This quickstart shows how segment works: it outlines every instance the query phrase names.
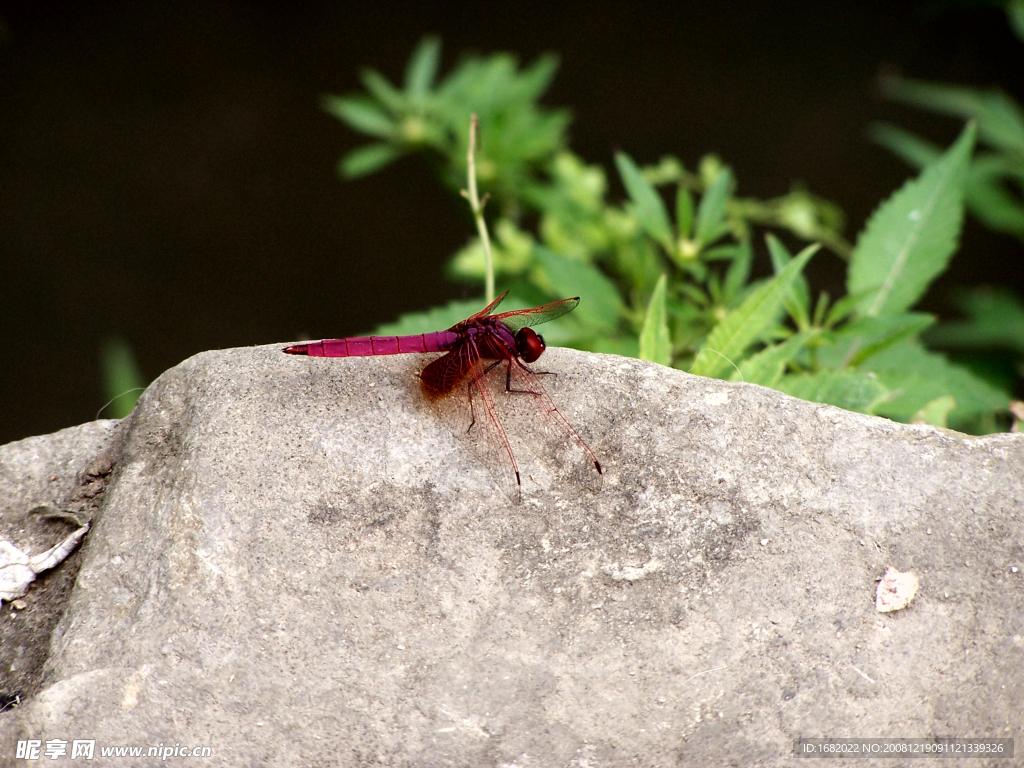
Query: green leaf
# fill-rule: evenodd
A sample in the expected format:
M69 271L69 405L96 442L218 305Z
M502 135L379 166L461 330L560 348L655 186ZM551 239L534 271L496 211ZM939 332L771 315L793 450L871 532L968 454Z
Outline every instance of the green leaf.
M535 102L546 92L559 66L559 58L552 54L543 54L534 63L524 69L515 82L515 87L512 95L514 101L522 103Z
M723 286L724 297L730 306L734 303L735 298L740 295L749 278L753 260L753 249L749 240L743 240L735 246L733 260L726 273Z
M986 91L965 87L931 83L901 78L890 78L883 81L882 88L886 95L897 100L934 111L977 121L979 136L982 141L1012 152L1024 152L1024 112L1014 100L1001 91Z
M806 248L785 267L782 272L753 291L740 306L729 313L715 326L694 363L691 373L711 377L719 376L742 355L746 348L765 333L774 323L782 306L783 300L796 278L819 246L813 245Z
M396 135L396 127L391 117L385 113L372 101L364 97L349 97L323 96L320 101L324 110L338 118L357 131L381 138L390 138Z
M705 191L698 206L696 214L696 229L695 238L701 246L714 241L728 230L724 222L724 217L726 205L732 185L733 177L731 171L727 168L723 167Z
M406 105L406 98L403 92L390 83L385 77L375 70L371 69L365 69L360 74L360 79L368 91L386 108L395 114L405 111Z
M1019 39L1024 43L1024 0L1009 0L1006 4L1005 9L1011 28Z
M949 414L956 406L956 399L951 396L944 396L934 399L928 403L912 417L911 424L927 424L939 427L946 428Z
M1024 176L1024 159L1014 175L1014 169L1007 168L1007 159L1001 156L984 155L976 157L968 172L966 192L966 203L970 212L980 220L987 228L1024 238L1024 203L1007 188L1008 177Z
M862 326L858 330L865 333L858 340L861 344L859 349L851 355L847 363L849 367L857 367L884 350L904 340L916 337L936 322L935 316L923 313L907 313L902 315L890 316L883 318L863 318L865 322L882 321L880 325L873 327L869 333ZM851 326L856 326L859 321L855 321Z
M103 343L100 350L101 366L103 374L105 395L109 398L110 414L112 418L123 418L130 414L146 386L131 347L123 338L110 338Z
M1007 408L1010 399L1009 395L974 375L967 369L951 362L942 354L926 350L917 340L909 340L893 346L870 359L863 367L876 373L880 381L893 391L895 396L877 409L878 414L902 421L908 421L931 401L947 395L955 398L957 405L950 415L954 419L964 419Z
M607 337L598 337L576 345L579 349L605 354L614 354L624 357L639 358L638 338L634 335L627 337L619 337L615 336Z
M431 36L427 36L420 43L415 50L406 69L405 80L405 90L416 104L422 104L430 90L435 78L439 64L441 44L438 38Z
M340 162L338 168L340 174L346 178L357 178L376 171L394 161L402 155L402 151L388 144L380 143L375 143L358 148L347 154Z
M679 237L685 239L689 238L691 234L694 218L694 205L692 195L686 187L680 185L677 192L676 205L676 225Z
M779 382L777 389L794 397L809 401L828 404L849 410L864 413L873 413L887 397L889 393L885 385L870 373L851 371L830 371L826 370L811 374L801 374L785 377Z
M649 303L643 327L640 336L640 359L651 361L666 366L671 364L671 344L668 326L665 300L667 281L667 276L663 273L657 282Z
M1007 290L987 288L976 288L958 297L957 305L970 318L965 321L945 322L927 333L926 339L930 345L962 349L969 348L991 349L996 348L1006 348L1024 355L1024 300Z
M1024 205L1006 189L1005 181L1021 173L1009 155L978 154L968 169L965 191L965 202L971 213L990 229L1015 235L1024 238ZM877 124L870 129L871 137L913 166L920 168L932 162L941 155L941 149L899 128L883 124Z
M834 347L820 349L819 358L821 364L839 368L847 367L854 368L885 349L906 339L916 336L935 323L936 318L932 315L923 313L905 313L899 315L879 317L866 317L858 318L846 324L831 335L834 342Z
M799 328L804 329L810 325L810 290L806 279L801 273L794 282L792 287L784 299L784 306ZM775 274L778 274L791 261L792 257L785 245L772 234L767 234L766 239Z
M445 330L480 310L485 306L485 301L481 300L454 301L444 306L431 308L426 311L402 314L397 321L380 325L374 330L374 334L384 336L413 335ZM515 303L510 296L506 301Z
M557 297L580 295L581 299L580 305L572 314L573 319L596 332L611 332L617 327L624 308L616 286L599 270L591 264L558 255L543 247L536 247L535 258L541 273L536 280Z
M740 381L772 388L776 388L784 373L786 365L796 358L812 338L818 335L819 331L810 331L796 334L785 341L767 347L739 364L739 371L732 375L731 380Z
M862 315L896 314L910 307L919 299L933 279L944 270L955 249L963 217L964 184L975 133L974 125L968 125L960 137L941 159L926 168L918 178L908 182L876 210L859 238L850 263L847 285L848 292L853 293L879 286L878 292L858 306Z
M874 295L880 287L876 286L867 290L847 295L837 301L827 312L824 323L826 327L831 328L851 315L856 311L857 305L870 296Z
M936 161L942 155L942 149L933 143L925 140L899 127L883 122L877 122L870 125L868 129L868 136L876 143L886 148L912 166L919 169L924 167Z
M673 252L672 235L668 214L663 201L657 191L643 176L640 170L629 156L619 151L615 157L616 164L632 203L632 210L642 230L663 246L669 253Z

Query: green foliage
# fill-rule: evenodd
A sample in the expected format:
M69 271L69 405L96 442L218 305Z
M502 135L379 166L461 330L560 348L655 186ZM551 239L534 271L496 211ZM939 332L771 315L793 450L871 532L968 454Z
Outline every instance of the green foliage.
M439 40L427 37L415 50L406 71L403 89L396 87L372 68L361 74L367 94L343 97L325 96L322 102L324 109L357 131L374 137L379 141L353 151L340 162L339 171L349 179L376 171L402 156L416 152L427 152L451 189L459 190L465 181L470 113L478 113L484 138L477 160L478 180L503 209L518 206L520 196L535 194L545 162L562 147L570 118L566 110L548 110L537 103L557 69L557 59L546 55L522 71L511 54L465 58L457 69L441 82L436 82L441 53Z
M961 293L956 302L968 319L944 323L927 334L927 340L934 345L949 348L1004 348L1024 356L1024 300L1012 293L1003 289L983 288Z
M935 399L926 404L911 420L911 423L920 424L929 424L946 428L949 414L956 406L956 402L954 397L947 395Z
M416 50L401 91L375 72L364 74L367 95L327 99L324 104L351 127L378 140L344 159L342 170L373 167L410 152L426 152L436 160L440 176L454 188L463 184L470 113L479 113L483 145L478 164L480 186L499 202L488 210L496 274L511 292L509 306L529 306L576 294L583 298L578 309L544 331L548 341L588 350L632 355L696 373L771 386L798 397L904 420L915 419L975 431L993 427L995 413L1007 407L1009 395L921 343L921 336L935 318L909 311L948 264L959 236L976 128L970 125L947 151L917 150L925 169L878 208L853 248L841 235L842 216L835 206L799 188L770 200L739 197L734 172L713 154L701 158L693 172L672 155L646 167L622 152L613 159L627 199L611 199L605 170L576 156L566 146L567 113L545 109L537 103L554 73L554 58L543 58L522 70L509 54L466 59L447 76L437 79L440 48L429 39ZM824 292L815 298L803 269L821 245L834 258L849 260L848 295L833 303ZM464 301L378 329L380 333L415 333L446 328L480 308ZM482 283L485 270L480 242L473 242L454 256L449 273L459 280ZM755 266L771 262L774 275L757 279ZM794 257L782 239L808 244Z
M784 301L790 292L795 280L818 247L813 245L805 249L797 258L793 259L772 279L761 285L746 298L741 305L724 316L709 333L701 351L709 353L700 355L692 366L691 373L718 378L742 356L747 349L777 323Z
M906 310L918 301L934 278L944 271L957 245L956 240L962 225L964 186L968 161L974 144L975 129L972 123L948 152L926 168L919 178L907 183L874 213L860 237L851 259L846 287L851 293L877 287L877 291L862 301L857 309L866 316L892 315Z
M968 166L964 193L967 210L989 229L1012 236L1024 244L1024 108L1004 92L894 78L882 81L883 91L892 99L935 112L974 121L977 125L980 148ZM1021 387L1024 379L1024 301L1010 292L982 286L959 292L956 300L967 319L939 324L923 337L929 343L951 351L954 359L966 365L978 375L1006 388ZM873 138L915 167L923 167L934 162L940 151L935 144L894 126L879 123L871 128ZM1024 1L1008 0L1005 9L1011 28L1024 41Z
M652 294L639 340L639 358L668 366L671 361L671 344L665 302L667 275L663 275L659 279Z
M122 418L130 414L146 385L129 344L122 338L109 338L103 344L99 352L105 392L109 400L103 411L109 407L110 417L117 419Z
M883 80L883 91L891 98L946 114L973 120L977 123L979 141L983 148L973 159L969 167L966 189L966 203L970 212L989 228L1012 235L1024 241L1024 110L1006 94L998 91L984 92L969 88L925 83L902 79ZM870 131L873 138L915 167L922 167L932 161L940 151L934 144L889 124L875 124Z

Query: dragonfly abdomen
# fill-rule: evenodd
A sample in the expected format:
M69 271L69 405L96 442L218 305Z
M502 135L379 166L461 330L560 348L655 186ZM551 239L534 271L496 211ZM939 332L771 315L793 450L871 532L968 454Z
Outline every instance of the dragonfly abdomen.
M353 337L318 341L289 346L282 351L289 354L325 357L342 357L384 355L446 351L451 348L457 338L457 334L447 331L416 335L380 337Z

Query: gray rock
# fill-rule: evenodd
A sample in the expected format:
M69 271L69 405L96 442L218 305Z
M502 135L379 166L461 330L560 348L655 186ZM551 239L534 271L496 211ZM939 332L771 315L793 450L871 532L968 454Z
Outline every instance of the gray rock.
M96 765L126 765L125 758L100 758L100 746L209 746L213 754L202 765L470 765L561 766L790 764L796 737L992 736L1024 740L1024 434L973 438L924 426L907 426L796 400L759 387L704 379L634 360L553 349L543 357L549 391L604 464L604 486L595 493L561 477L528 451L531 424L513 430L524 478L522 505L512 506L462 441L444 427L422 399L415 376L421 356L338 360L287 357L276 347L206 352L163 374L117 432L116 469L83 548L81 572L53 638L38 694L0 718L6 745L17 739L96 739ZM921 584L909 608L883 615L875 610L875 586L889 566L915 573ZM82 449L82 462L106 450L98 439Z
M99 421L40 437L33 437L0 447L0 538L27 553L38 555L58 544L81 525L90 522L102 502L113 461L112 453L116 443L116 421ZM48 641L72 589L81 561L81 553L75 552L57 570L48 572L33 582L25 597L0 605L0 712L38 691L43 666L48 656ZM0 756L7 754L0 743Z

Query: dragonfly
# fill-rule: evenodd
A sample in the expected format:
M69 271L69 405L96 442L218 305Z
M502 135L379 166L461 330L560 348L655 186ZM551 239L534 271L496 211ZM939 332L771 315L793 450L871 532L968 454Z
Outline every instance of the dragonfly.
M518 463L499 411L532 431L530 446L547 455L589 487L599 485L603 472L600 462L592 450L559 411L541 382L541 375L554 375L531 368L546 349L544 338L532 329L572 311L579 303L579 297L563 299L537 307L491 314L507 295L508 290L477 313L443 331L408 336L358 337L325 340L291 345L282 350L287 354L317 357L346 357L441 352L446 353L426 365L419 375L424 396L453 432L470 436L494 478L513 503L521 503L522 481Z

